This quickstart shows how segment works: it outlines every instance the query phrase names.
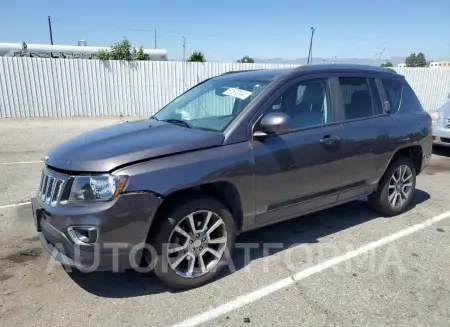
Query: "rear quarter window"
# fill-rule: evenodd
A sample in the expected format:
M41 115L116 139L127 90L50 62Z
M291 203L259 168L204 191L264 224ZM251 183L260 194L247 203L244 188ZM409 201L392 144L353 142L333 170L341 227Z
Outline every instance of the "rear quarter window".
M409 84L405 81L403 86L403 90L401 104L401 112L410 113L415 112L415 113L419 112L423 112L425 111L420 101L415 93Z
M386 93L387 99L389 102L392 115L393 114L397 112L400 106L402 99L403 87L403 83L404 82L393 79L383 78L382 81Z

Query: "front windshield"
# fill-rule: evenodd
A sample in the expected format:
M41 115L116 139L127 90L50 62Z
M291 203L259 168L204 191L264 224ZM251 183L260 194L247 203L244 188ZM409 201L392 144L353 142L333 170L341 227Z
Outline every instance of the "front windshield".
M238 78L231 75L227 75L209 80L193 88L182 95L169 104L152 117L158 120L183 123L179 125L204 130L222 132L233 120L255 97L260 92L268 85L268 81L260 81Z

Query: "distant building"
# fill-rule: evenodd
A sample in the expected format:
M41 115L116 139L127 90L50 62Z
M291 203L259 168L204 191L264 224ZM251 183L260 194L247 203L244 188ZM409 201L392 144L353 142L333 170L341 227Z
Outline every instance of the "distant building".
M430 68L450 68L450 61L433 61L435 62L430 62Z
M399 68L403 68L407 66L406 65L405 63L401 63L400 64L399 63L397 67Z
M91 59L95 58L99 50L110 50L110 47L85 46L86 42L81 39L78 46L64 45L33 44L19 43L0 43L0 56L13 57L27 57L50 58L84 59ZM163 61L167 61L167 52L163 49L143 49L143 51L148 60Z

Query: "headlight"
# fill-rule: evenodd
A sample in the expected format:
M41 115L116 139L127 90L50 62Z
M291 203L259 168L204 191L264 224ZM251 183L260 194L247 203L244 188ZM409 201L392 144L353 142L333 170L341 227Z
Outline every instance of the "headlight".
M128 180L127 176L98 175L100 176L76 176L73 183L69 199L69 202L95 202L108 201L113 199L122 192L125 187Z
M436 111L434 111L430 113L430 115L432 119L432 121L436 124L441 124L441 122L440 111L438 110Z

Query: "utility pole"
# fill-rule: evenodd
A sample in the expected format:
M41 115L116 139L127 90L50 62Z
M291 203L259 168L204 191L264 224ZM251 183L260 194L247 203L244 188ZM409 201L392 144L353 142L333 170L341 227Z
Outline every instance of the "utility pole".
M310 41L308 57L307 64L311 63L309 62L311 61L312 63L312 48L313 40L315 29L314 27L311 27L311 37Z
M186 61L186 38L187 37L183 36L183 61Z
M51 19L49 15L48 18L49 31L50 37L50 44L53 45L53 37L52 32Z
M157 49L157 41L156 28L154 31L154 48Z
M375 54L374 62L374 66L375 66L378 59L380 59L384 52L385 52L386 48L385 46L382 51L378 53Z

